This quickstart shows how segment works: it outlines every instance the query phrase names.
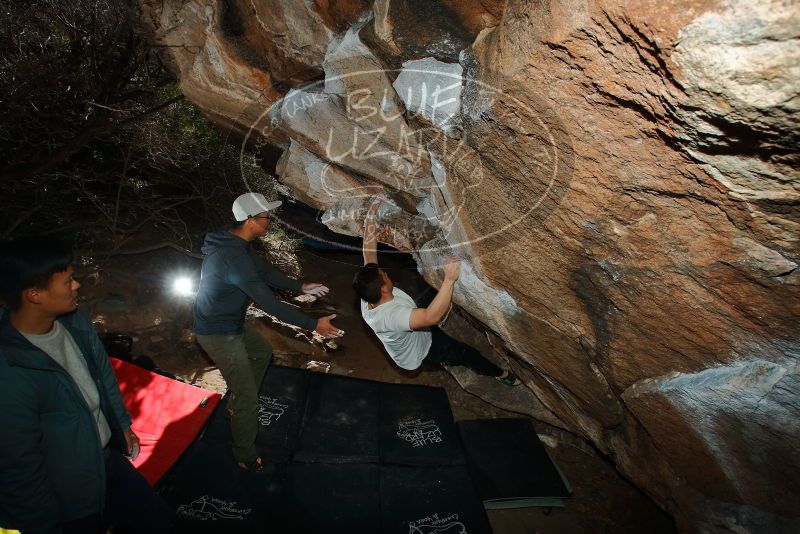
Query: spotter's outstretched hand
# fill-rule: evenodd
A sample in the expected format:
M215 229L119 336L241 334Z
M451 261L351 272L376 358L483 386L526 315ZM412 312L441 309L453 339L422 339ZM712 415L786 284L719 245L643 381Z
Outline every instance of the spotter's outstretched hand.
M345 334L345 332L332 324L331 320L335 318L337 314L332 314L318 319L315 331L327 339L333 339L341 337Z
M329 288L323 284L317 283L304 283L302 286L302 292L305 294L314 296L319 298L324 296L329 293Z

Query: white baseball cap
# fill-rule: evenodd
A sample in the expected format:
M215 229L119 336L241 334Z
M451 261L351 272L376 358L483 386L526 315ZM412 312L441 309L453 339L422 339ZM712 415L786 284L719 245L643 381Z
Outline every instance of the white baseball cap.
M237 221L243 221L260 213L274 210L282 204L281 200L271 201L267 201L263 195L258 193L247 193L239 196L234 202L232 208L234 216Z

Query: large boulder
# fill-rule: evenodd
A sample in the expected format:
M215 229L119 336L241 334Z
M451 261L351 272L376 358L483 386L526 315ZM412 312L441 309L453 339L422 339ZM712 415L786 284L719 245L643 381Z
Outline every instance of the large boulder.
M434 285L440 284L442 258L455 252L466 260L455 293L455 302L480 326L503 340L513 366L535 397L523 411L590 440L675 518L682 530L751 532L797 528L800 468L794 456L800 440L800 271L800 173L798 167L800 100L800 9L795 2L600 0L519 0L290 2L140 0L143 14L185 94L217 122L283 150L277 176L294 197L325 212L323 220L337 232L358 236L370 197L379 191L389 199L381 214L381 240L413 253L423 276Z

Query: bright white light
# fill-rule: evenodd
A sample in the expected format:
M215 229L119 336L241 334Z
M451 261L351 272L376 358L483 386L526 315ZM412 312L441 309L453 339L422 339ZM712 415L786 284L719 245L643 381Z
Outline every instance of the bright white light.
M173 292L181 296L191 296L193 293L193 283L191 279L187 277L179 277L174 280L173 285Z

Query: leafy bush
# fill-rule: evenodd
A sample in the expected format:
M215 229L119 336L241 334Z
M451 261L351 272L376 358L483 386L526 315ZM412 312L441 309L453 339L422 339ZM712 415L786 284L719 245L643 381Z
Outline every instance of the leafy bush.
M66 10L62 0L39 0L27 3L0 0L0 111L3 117L0 132L0 178L4 192L0 200L0 237L23 233L71 232L77 235L82 246L113 251L150 245L162 241L193 249L204 230L230 220L230 202L244 189L243 176L254 189L272 197L275 193L274 183L251 154L240 158L239 148L182 96L175 80L137 30L135 16L127 2L120 0L74 0Z

